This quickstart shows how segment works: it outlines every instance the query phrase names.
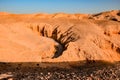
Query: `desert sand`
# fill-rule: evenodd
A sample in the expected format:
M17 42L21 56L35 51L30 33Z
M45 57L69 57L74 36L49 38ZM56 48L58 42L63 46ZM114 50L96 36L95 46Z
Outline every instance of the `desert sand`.
M97 61L101 60L104 61L113 62L120 61L120 11L118 10L113 10L111 11L103 12L96 14L68 14L64 13L48 14L36 13L38 14L15 14L3 12L0 12L0 62L59 62L90 61Z

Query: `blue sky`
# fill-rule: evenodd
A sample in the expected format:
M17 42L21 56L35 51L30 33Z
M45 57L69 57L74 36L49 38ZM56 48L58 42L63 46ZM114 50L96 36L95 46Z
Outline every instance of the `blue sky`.
M95 13L105 11L112 10L116 9L114 10L120 10L120 0L0 0L0 12L18 13L56 13L60 12L71 13Z

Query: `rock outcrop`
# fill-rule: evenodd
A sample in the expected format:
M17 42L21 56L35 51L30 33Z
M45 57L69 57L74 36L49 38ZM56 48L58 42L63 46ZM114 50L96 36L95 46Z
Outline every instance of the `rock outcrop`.
M89 17L92 18L96 20L109 20L116 21L120 22L120 10L113 10L112 11L102 12L97 14L93 14L93 15Z

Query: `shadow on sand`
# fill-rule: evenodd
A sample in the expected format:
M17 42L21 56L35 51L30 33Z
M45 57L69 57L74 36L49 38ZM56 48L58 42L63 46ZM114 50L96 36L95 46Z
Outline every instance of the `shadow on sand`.
M44 76L44 75L49 73L54 74L60 73L65 75L71 73L71 74L74 73L76 74L79 73L84 76L85 74L89 75L95 71L101 70L109 68L114 68L116 64L119 64L120 62L111 63L102 61L91 61L87 62L85 61L82 61L78 62L67 62L53 63L43 62L45 63L30 62L12 63L8 63L0 62L0 75L5 74L9 74L14 76L12 78L16 80L17 79L23 79L30 76L31 75L32 77L33 75L35 79L37 77L34 75L39 75Z
M13 70L17 69L15 70L19 69L17 70L27 68L35 69L36 67L36 69L39 68L43 69L56 68L71 69L75 69L79 70L79 69L94 68L95 69L96 68L100 69L101 68L109 66L114 66L114 64L119 63L120 63L120 62L116 62L112 63L103 61L98 60L100 61L91 61L87 62L85 61L71 62L58 62L60 63L56 62L58 63L54 62L40 62L42 63L34 62L11 62L13 63L9 62L0 62L0 72L7 70Z

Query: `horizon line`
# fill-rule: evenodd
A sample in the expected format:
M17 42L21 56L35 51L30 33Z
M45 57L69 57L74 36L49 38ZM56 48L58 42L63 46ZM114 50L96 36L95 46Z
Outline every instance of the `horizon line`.
M57 13L66 14L95 14L103 12L115 11L119 11L120 9L114 9L112 10L107 10L101 11L94 13L87 13L77 12L73 13L69 12L55 12L51 13L47 12L38 12L26 13L18 13L5 11L0 11L0 13L4 13L7 14L5 13L10 14L59 14Z

